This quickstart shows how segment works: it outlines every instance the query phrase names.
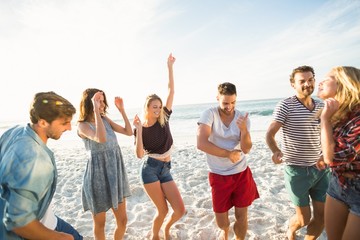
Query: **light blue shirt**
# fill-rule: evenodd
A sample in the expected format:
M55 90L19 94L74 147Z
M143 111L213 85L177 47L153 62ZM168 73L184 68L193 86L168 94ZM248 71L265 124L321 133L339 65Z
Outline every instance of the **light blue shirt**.
M16 126L6 131L0 138L0 235L0 239L5 239L9 240L18 239L24 239L10 231L15 228L24 226L35 220L40 220L44 215L53 197L56 188L57 176L57 171L55 163L54 154L39 137L29 125L23 126Z

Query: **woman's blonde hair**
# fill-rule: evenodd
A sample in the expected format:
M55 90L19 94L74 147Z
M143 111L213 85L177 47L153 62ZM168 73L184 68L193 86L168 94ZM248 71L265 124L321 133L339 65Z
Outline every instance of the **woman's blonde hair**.
M332 74L333 74L338 86L337 87L335 98L340 104L338 111L334 114L331 120L334 125L340 121L347 117L348 113L354 110L360 103L360 96L359 98L360 90L360 70L354 67L346 66L340 66L332 68Z
M156 94L152 94L148 96L147 97L144 106L144 117L143 115L144 120L147 120L148 118L148 109L152 101L157 100L159 100L161 105L161 109L160 114L158 120L158 121L162 127L163 127L168 120L164 112L163 105L161 98L157 95Z

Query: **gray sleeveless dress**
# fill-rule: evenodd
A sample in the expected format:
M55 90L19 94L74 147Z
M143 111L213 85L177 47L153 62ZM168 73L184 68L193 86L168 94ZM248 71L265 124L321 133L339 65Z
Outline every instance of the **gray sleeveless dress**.
M88 160L83 180L82 199L83 207L84 211L90 210L94 214L105 212L111 208L117 208L118 204L122 202L124 197L125 198L131 195L131 194L126 171L121 151L115 133L108 122L103 117L103 120L106 131L107 143L100 143L87 139L83 139L87 153ZM89 125L93 128L96 128L91 124Z

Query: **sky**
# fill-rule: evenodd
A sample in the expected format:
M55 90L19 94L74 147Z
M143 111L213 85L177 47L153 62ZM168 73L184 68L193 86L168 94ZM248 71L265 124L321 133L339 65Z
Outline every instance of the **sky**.
M147 95L155 93L166 100L168 75L166 61L170 52L177 58L174 65L175 87L174 105L216 102L217 84L228 81L237 85L238 100L262 99L286 97L295 94L289 83L289 75L294 68L303 65L314 66L316 79L318 83L333 66L344 65L360 67L360 1L354 0L327 1L323 0L272 0L135 0L34 0L30 1L14 0L0 0L0 77L1 81L0 122L13 120L28 119L29 105L35 93L43 91L54 91L66 98L78 109L82 93L87 88L100 88L106 93L110 107L110 114L116 110L113 101L115 96L123 97L126 108L142 108Z

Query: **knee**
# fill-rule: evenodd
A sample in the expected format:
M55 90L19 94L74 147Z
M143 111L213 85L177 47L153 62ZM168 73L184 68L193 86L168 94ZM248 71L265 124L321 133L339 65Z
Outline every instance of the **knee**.
M229 222L225 222L221 223L218 222L217 224L220 229L223 230L229 229L230 225L230 223Z
M322 213L318 213L314 212L314 221L318 222L318 223L323 225L324 223L325 217L323 211Z
M180 217L184 216L186 213L187 212L184 206L182 206L182 207L178 209L174 209L174 213Z
M128 219L127 216L122 217L118 222L118 225L124 227L126 227Z
M105 221L95 221L94 224L95 229L100 230L106 229L105 228Z
M228 219L224 221L217 221L217 223L218 227L222 230L226 230L229 229L230 225L230 221Z
M168 208L167 207L163 209L158 209L157 216L159 218L165 219L165 218L168 213Z

